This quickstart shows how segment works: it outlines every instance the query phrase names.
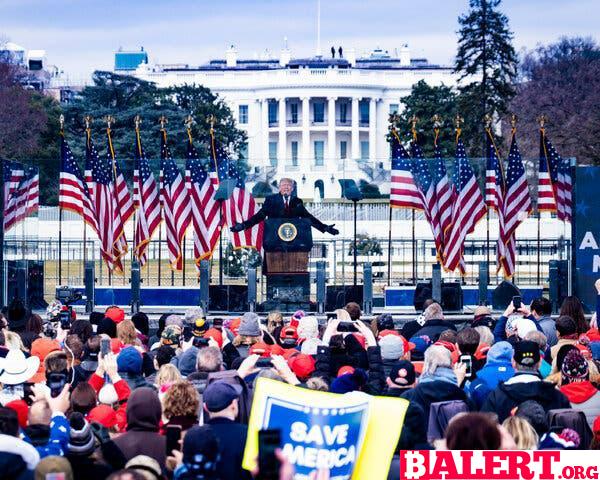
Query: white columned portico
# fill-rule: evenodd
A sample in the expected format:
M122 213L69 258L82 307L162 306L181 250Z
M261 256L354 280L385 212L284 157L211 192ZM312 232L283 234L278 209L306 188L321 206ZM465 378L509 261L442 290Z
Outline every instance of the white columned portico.
M269 102L266 98L261 100L261 126L262 142L263 164L266 168L270 166L269 151L269 130L268 107Z
M286 168L287 150L287 134L286 130L287 126L286 113L286 98L285 97L277 99L279 103L278 122L278 160L277 164L278 176L283 176Z
M377 103L378 99L371 97L369 104L369 160L374 163L377 159L377 129Z
M310 171L311 166L310 159L310 132L309 97L302 97L302 138L301 155L301 159L300 163L301 171Z
M337 97L328 97L328 129L327 146L327 167L328 171L335 171L337 166L335 161L336 159L336 132L335 128L336 124L336 103Z
M360 159L360 152L359 129L359 105L360 97L352 97L351 112L351 158L355 160Z

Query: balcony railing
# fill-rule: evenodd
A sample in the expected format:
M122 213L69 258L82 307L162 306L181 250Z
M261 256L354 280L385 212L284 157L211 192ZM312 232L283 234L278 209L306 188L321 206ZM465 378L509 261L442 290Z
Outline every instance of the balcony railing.
M351 120L350 118L346 118L344 119L336 119L336 125L339 126L351 126Z

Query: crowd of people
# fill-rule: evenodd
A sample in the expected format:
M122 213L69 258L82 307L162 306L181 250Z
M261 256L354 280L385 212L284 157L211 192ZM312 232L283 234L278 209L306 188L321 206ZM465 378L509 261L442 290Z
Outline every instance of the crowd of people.
M487 306L480 306L463 326L447 320L439 303L428 299L417 319L399 325L388 312L364 321L359 305L351 302L321 324L315 316L299 311L288 318L271 311L264 322L251 311L238 318L207 318L201 308L160 316L157 329L151 329L148 316L140 311L129 318L121 308L114 306L83 318L54 302L48 309L48 319L29 312L20 301L13 301L0 319L0 477L4 479L50 478L119 479L260 479L260 472L243 470L242 464L256 379L270 378L301 388L343 394L356 391L404 399L408 405L400 437L394 440L396 454L403 449L592 449L600 446L600 393L599 389L600 341L596 313L588 320L577 297L567 297L555 318L548 298L537 298L528 306L511 303L496 320ZM293 478L293 468L279 450L281 479ZM399 456L393 456L389 478L397 478ZM176 447L167 451L171 433L176 432ZM327 471L319 471L316 478L328 478Z

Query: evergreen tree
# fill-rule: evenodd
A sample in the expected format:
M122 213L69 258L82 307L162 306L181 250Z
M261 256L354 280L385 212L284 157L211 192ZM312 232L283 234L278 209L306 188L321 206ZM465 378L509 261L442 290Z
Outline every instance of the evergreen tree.
M431 86L422 80L413 86L410 94L401 99L405 109L399 115L398 130L403 134L403 138L410 138L411 118L415 115L419 120L417 125L418 131L418 139L425 157L432 157L434 148L434 124L433 117L436 113L441 117L443 124L440 130L440 137L438 141L445 155L452 156L455 149L454 144L453 121L458 111L457 100L457 93L445 85L437 86Z
M464 128L464 138L470 148L471 155L484 156L484 134L483 119L486 113L498 119L507 112L508 105L515 93L513 83L516 78L517 57L512 43L513 35L509 28L507 16L500 12L498 8L501 0L470 0L470 10L464 15L459 17L459 31L458 50L455 62L455 72L459 74L461 80L468 82L461 87L459 103L461 114L466 120Z

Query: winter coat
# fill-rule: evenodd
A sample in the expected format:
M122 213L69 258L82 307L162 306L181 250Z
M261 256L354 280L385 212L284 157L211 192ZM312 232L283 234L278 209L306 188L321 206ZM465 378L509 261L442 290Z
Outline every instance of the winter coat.
M560 390L569 400L573 409L579 410L584 412L587 421L590 427L593 427L594 420L600 415L600 391L589 381L582 382L577 382L568 384L561 387Z
M539 319L537 323L538 323L547 339L547 343L548 347L552 347L559 341L557 336L555 320L550 316L544 316Z
M33 470L28 469L25 461L19 454L0 451L0 478L4 479L19 480L34 480L34 474Z
M0 478L5 478L9 471L15 474L26 474L22 468L18 468L10 462L14 460L17 461L20 457L25 464L27 472L33 472L40 460L40 456L37 450L30 444L19 438L4 434L0 434ZM14 478L21 478L17 476ZM14 456L17 456L16 460Z
M545 411L561 408L570 408L570 403L566 396L554 387L553 383L542 381L540 376L527 372L519 372L511 379L502 383L489 394L481 409L481 410L495 413L498 415L500 424L510 415L513 408L528 400L533 400L541 404Z
M511 362L500 362L496 363L488 364L477 372L476 378L464 388L478 408L482 406L490 392L494 390L500 383L508 380L513 377L515 372Z
M54 413L51 418L50 425L31 425L25 428L23 432L23 439L35 447L39 454L41 459L51 455L64 456L68 451L70 425L63 413Z
M426 321L422 328L417 331L413 336L417 337L422 336L426 336L430 338L432 342L436 342L438 339L441 333L447 330L451 330L455 331L457 330L454 324L448 321L440 319L433 319Z
M435 380L424 383L418 383L415 388L404 393L402 397L420 406L424 412L425 426L429 425L428 424L430 407L432 403L453 400L460 400L465 401L471 410L472 404L465 392L456 385L444 380Z
M156 460L164 471L165 463L166 438L158 433L162 410L161 404L155 391L148 387L142 387L132 392L127 405L127 432L115 438L114 442L121 451L127 461L138 455L147 455Z
M104 480L114 471L108 464L97 461L90 456L74 455L69 454L66 458L70 462L73 472L73 479L98 480Z
M427 449L427 433L426 429L427 421L423 408L412 400L409 404L405 415L404 422L399 440L395 451L404 450L418 449L422 448ZM411 389L389 388L382 393L382 395L391 397L402 398L405 393Z
M249 471L242 469L242 462L248 430L247 426L225 418L220 417L211 419L206 422L211 428L218 440L220 457L217 468L220 475L220 480L249 480L252 478Z

